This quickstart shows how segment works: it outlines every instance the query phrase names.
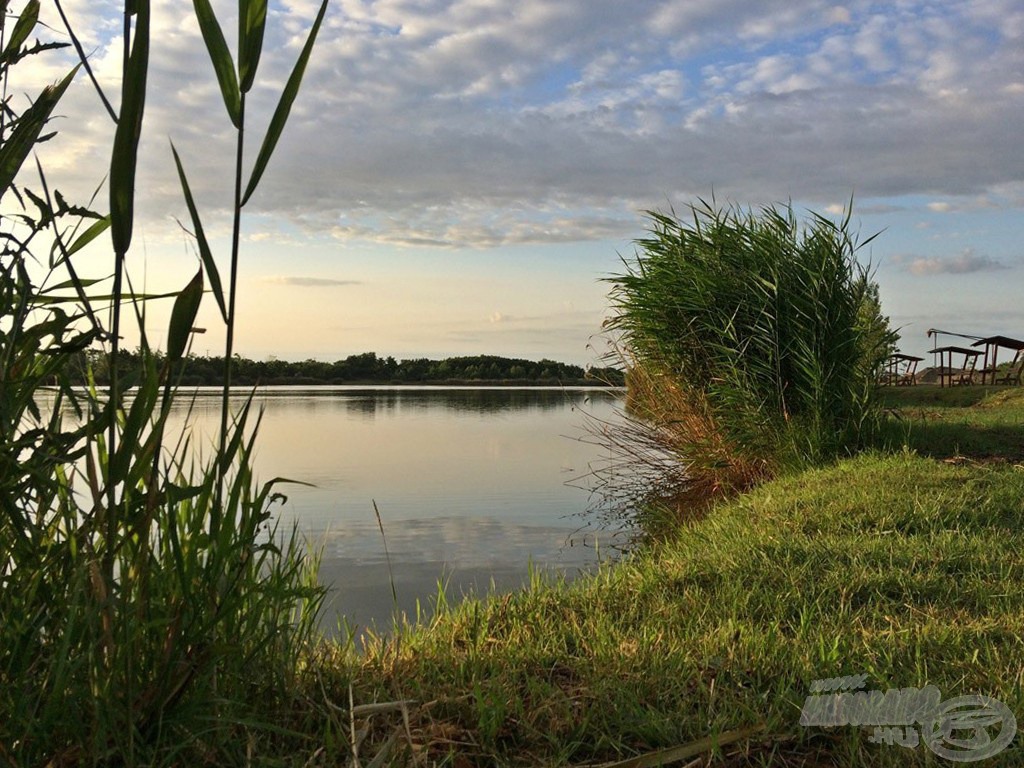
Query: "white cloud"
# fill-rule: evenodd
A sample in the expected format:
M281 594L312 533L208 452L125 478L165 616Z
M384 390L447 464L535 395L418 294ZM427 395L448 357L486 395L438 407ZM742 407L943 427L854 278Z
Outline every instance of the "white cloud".
M1008 202L1002 199L1004 195L990 194L983 194L972 196L964 195L949 199L932 201L926 204L926 209L934 213L955 213L1002 210L1008 207L1020 207L1019 202Z
M977 254L968 249L953 257L920 257L911 259L906 269L914 275L923 276L942 274L966 274L1007 269L1007 265L990 257Z
M835 6L828 11L827 16L828 22L832 24L849 24L852 19L852 14L845 6Z

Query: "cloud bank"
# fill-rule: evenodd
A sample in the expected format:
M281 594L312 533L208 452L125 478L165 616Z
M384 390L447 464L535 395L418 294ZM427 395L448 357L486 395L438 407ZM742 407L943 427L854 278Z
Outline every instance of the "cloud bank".
M399 246L477 247L631 237L637 232L637 211L709 194L755 204L793 198L824 205L856 195L863 200L918 195L951 199L997 196L1018 208L1024 195L1024 154L1018 150L1024 115L1024 6L1014 0L976 0L960 3L793 0L519 0L338 0L332 4L292 119L250 210L343 242L370 241ZM166 140L173 139L183 156L196 195L216 231L230 198L232 132L194 19L177 4L155 4L153 58L140 181L149 192L140 213L153 222L184 214ZM83 76L67 96L65 135L45 151L68 185L91 191L105 174L113 131ZM273 1L258 85L250 95L247 155L251 159L318 4L312 0ZM119 16L112 0L66 0L104 87L117 103ZM68 62L39 67L22 89L57 79ZM235 27L230 3L213 3L230 38Z

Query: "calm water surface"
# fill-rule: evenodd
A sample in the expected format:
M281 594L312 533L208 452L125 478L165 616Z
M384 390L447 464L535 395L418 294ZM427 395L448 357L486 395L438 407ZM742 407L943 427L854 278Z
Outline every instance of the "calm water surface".
M261 479L282 476L316 486L284 485L289 501L275 512L286 524L294 520L315 545L323 546L322 581L331 588L325 629L335 629L343 615L351 626L389 627L393 609L391 578L398 595L398 608L413 617L418 603L428 613L442 580L451 599L472 590L507 589L522 584L531 565L572 575L610 556L618 539L613 532L596 530L587 522L588 492L571 483L587 473L589 463L600 459L600 449L579 439L584 436L582 410L601 419L614 419L619 394L599 389L273 387L261 389L255 403L264 408L255 467ZM219 399L200 395L194 411L194 431L212 436L219 421ZM375 501L385 530L383 538L374 512Z

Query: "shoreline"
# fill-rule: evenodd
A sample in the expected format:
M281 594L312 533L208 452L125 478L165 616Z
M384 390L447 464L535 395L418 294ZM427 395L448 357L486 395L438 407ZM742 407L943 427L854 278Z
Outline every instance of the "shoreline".
M1024 478L1013 463L1022 443L1003 444L1002 431L1018 438L1024 419L1024 389L991 391L983 404L939 389L896 392L885 400L912 423L910 438L874 450L779 478L717 505L709 514L648 549L571 581L537 577L522 590L446 604L424 624L401 626L393 636L375 636L362 652L349 645L322 646L317 655L315 696L353 703L353 712L369 711L370 702L401 700L403 706L354 719L367 733L360 752L386 759L397 747L388 737L399 732L404 747L440 762L466 760L512 765L587 765L633 757L637 765L660 764L668 753L704 754L720 744L719 758L747 765L932 765L930 750L897 748L853 726L823 732L801 719L801 706L823 681L846 675L863 676L872 690L936 687L946 699L982 694L1017 712L1024 711L1017 679L1022 657L1016 584L1024 564L1020 525ZM998 757L1014 765L1023 755L1013 744Z

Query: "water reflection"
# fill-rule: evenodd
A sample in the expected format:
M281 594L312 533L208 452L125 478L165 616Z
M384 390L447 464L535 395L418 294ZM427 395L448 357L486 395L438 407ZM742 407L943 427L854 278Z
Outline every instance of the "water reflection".
M619 399L618 391L600 388L572 387L458 387L412 386L375 387L367 386L326 386L312 387L290 386L268 386L255 390L254 403L263 405L287 403L289 407L311 410L333 410L342 408L352 413L373 415L398 409L435 411L439 408L454 411L480 413L498 413L512 411L558 411L570 406L584 406L592 401L609 402ZM195 396L198 409L219 410L219 388L200 387L187 391ZM240 403L250 391L239 388L234 397Z
M264 410L255 465L260 478L284 476L316 486L281 486L289 501L277 511L284 522L296 521L304 533L324 547L323 580L333 588L327 624L334 627L342 613L354 624L389 624L392 605L390 582L394 578L400 609L414 613L417 601L426 606L442 578L451 597L491 583L506 588L523 582L530 564L571 574L590 566L613 547L580 530L588 493L567 483L585 474L600 450L584 441L581 409L606 420L614 418L618 393L598 389L271 387L258 390L253 403ZM219 420L219 401L213 391L198 390L192 416L192 434L211 443ZM379 507L391 563L390 572L373 504ZM183 423L186 410L182 401L177 419Z

